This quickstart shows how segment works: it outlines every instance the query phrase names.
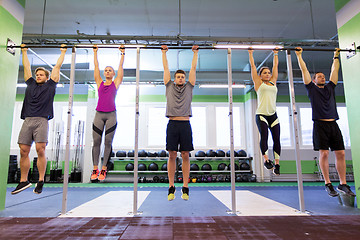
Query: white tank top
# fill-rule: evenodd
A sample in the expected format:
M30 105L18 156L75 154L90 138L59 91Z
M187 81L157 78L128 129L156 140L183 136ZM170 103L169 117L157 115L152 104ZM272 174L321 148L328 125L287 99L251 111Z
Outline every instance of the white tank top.
M275 114L276 110L276 103L278 88L274 85L268 85L264 83L262 83L258 89L257 91L258 101L258 106L256 112L256 114L260 114L268 116Z

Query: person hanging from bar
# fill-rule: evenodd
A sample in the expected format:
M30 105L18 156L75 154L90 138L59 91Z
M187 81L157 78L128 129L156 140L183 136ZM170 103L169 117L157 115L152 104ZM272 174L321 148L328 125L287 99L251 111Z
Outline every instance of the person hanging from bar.
M303 81L307 90L312 109L313 131L313 148L315 151L319 151L319 163L325 182L325 189L330 196L333 197L338 196L338 192L334 189L329 177L329 163L328 159L329 155L329 148L335 153L336 161L336 167L339 177L340 183L336 189L339 191L352 196L355 196L346 181L346 173L345 150L342 134L336 121L339 117L337 111L335 95L335 88L338 82L338 74L340 66L339 59L340 49L335 49L330 76L330 81L326 83L325 75L321 72L316 72L311 78L310 74L302 57L303 48L297 47L295 52L297 56L299 66L301 70Z
M166 54L168 50L167 45L162 45L162 59L164 70L164 83L166 87L166 98L167 100L166 115L169 119L166 132L166 148L169 153L169 157L167 165L168 169L169 186L168 193L168 200L170 201L175 199L175 191L174 180L176 165L177 151L181 152L183 181L182 194L181 198L184 200L189 200L189 191L188 184L190 168L189 152L194 150L192 136L192 131L189 119L192 115L191 105L193 90L196 80L196 70L199 47L196 45L192 46L193 56L188 82L186 82L186 73L182 70L177 70L174 75L174 81L171 81L171 77Z
M277 48L273 50L273 63L272 74L269 67L261 67L258 74L253 57L253 49L249 49L249 60L251 68L251 75L258 98L258 106L256 112L256 122L260 135L260 147L263 157L265 168L271 170L272 168L275 175L280 175L280 166L279 162L281 150L280 137L280 123L276 111L277 88L276 83L278 76L278 50ZM269 159L268 150L268 129L270 129L273 141L273 152L275 162Z
M118 89L123 80L124 71L123 70L123 66L125 53L125 49L123 45L119 47L121 57L117 74L117 77L114 70L111 66L107 66L104 71L105 83L101 77L100 73L97 53L98 49L98 45L94 45L93 49L94 53L94 76L98 91L98 95L99 97L96 109L96 113L93 122L93 146L92 150L93 164L93 169L91 177L91 181L95 181L97 180L101 181L105 180L107 171L107 163L112 150L112 143L117 125L115 100ZM104 151L101 171L99 171L99 160L102 137L105 130Z
M28 174L30 167L30 160L29 155L32 143L35 142L35 146L38 157L37 160L37 166L39 173L39 179L35 186L33 192L37 194L42 193L47 163L45 151L48 140L48 121L54 117L53 110L53 103L57 84L60 79L60 69L64 60L65 54L67 50L66 45L62 44L60 49L61 53L56 64L52 70L50 75L49 71L42 67L38 67L35 71L35 80L32 75L31 66L27 53L28 49L25 44L21 45L23 68L24 66L24 79L27 86L25 92L25 96L21 113L21 117L24 121L18 137L18 142L20 150L20 167L21 175L20 182L10 194L16 194L26 189L32 185L28 180Z

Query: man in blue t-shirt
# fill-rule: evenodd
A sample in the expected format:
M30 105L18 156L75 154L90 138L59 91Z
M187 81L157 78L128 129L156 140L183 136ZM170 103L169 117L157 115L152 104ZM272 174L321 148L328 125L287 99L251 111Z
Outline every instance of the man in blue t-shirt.
M315 151L319 151L319 163L325 182L325 188L331 198L337 196L339 192L335 191L329 177L329 164L328 160L329 152L329 148L335 152L336 160L336 168L339 176L340 182L336 190L352 196L355 196L346 182L346 173L345 150L342 134L336 122L339 118L336 107L335 92L335 88L338 82L338 74L340 65L339 60L340 49L335 49L329 83L326 84L325 75L321 72L316 72L311 79L310 74L302 57L302 48L296 48L296 52L298 63L302 73L302 78L308 93L312 108L313 132L313 147Z
M10 193L16 194L31 186L31 184L28 180L28 174L30 167L29 153L33 142L35 141L36 152L38 156L37 161L37 166L39 173L39 179L34 189L34 193L39 194L41 193L43 188L46 168L46 161L45 150L48 140L48 120L53 119L53 102L56 90L56 86L60 79L60 69L64 60L65 54L67 49L65 44L61 45L61 53L59 58L51 73L51 77L49 78L50 72L44 68L40 67L35 70L35 79L32 77L31 66L28 58L26 45L22 44L21 46L23 66L24 66L24 79L27 85L22 109L21 113L21 117L24 121L18 137L18 142L20 149L20 163L21 177L20 182L16 188Z

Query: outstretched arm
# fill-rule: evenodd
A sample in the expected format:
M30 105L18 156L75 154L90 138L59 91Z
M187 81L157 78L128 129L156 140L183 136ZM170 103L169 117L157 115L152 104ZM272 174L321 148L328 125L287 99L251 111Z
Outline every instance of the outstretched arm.
M60 79L60 69L63 63L66 51L67 51L66 45L64 44L62 44L60 49L61 51L61 53L59 59L58 59L56 64L52 70L51 74L51 78L54 82L58 83Z
M194 87L196 80L196 68L198 59L198 55L199 47L198 45L194 45L192 48L193 53L194 53L193 57L190 71L189 76L189 81Z
M168 50L168 49L167 45L163 45L161 46L162 50L161 48L162 54L162 59L164 71L163 76L164 83L165 85L171 80L170 71L168 65L167 57L166 53Z
M119 48L119 49L121 52L121 57L119 66L117 76L114 80L114 81L116 88L117 90L118 88L122 82L123 81L123 77L124 73L123 66L125 53L125 49L124 45L121 45Z
M249 60L251 71L251 76L254 84L254 88L256 92L257 91L261 84L261 79L257 73L257 68L256 68L253 56L253 49L250 48L248 51L249 55Z
M273 61L272 76L270 80L271 81L272 81L275 85L278 78L278 50L279 52L278 48L275 48L273 51Z
M338 48L336 48L336 51L334 53L333 61L331 69L330 79L329 80L335 84L336 86L338 82L338 77L339 69L340 65L339 60L340 49Z
M99 88L102 81L103 81L100 75L99 65L98 60L97 53L98 49L97 45L95 45L93 46L94 56L94 79L97 85L97 88Z
M28 58L27 51L28 49L25 44L21 44L22 57L22 61L24 69L24 78L25 82L30 78L32 77L31 66Z
M302 58L302 52L303 52L302 48L298 47L296 47L296 51L295 52L297 56L299 66L302 73L302 75L303 81L305 85L309 84L311 81L311 77L309 72L303 59Z

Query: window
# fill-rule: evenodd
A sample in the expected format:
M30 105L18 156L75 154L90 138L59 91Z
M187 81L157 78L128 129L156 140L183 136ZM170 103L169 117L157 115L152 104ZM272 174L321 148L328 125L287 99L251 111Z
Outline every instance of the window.
M166 144L166 129L168 121L168 117L167 119L165 115L166 113L166 108L164 107L149 107L148 114L147 130L148 132L148 145L151 146L159 146L164 147Z
M312 146L313 143L312 140L313 123L312 118L312 111L311 107L301 107L300 110L301 133L302 144L304 145L308 145ZM337 122L342 133L345 147L350 147L350 139L349 132L347 115L347 111L346 107L337 107L338 115L339 113L340 118Z
M75 139L75 131L77 131L78 127L79 121L82 121L86 122L87 111L87 107L85 106L73 106L72 109L72 117L70 139L70 145L72 146L77 144L74 143ZM66 145L67 123L68 121L68 113L67 115L68 110L68 106L63 106L62 109L62 113L63 131L64 136L62 142L63 145ZM85 138L86 132L84 127L84 131L83 136L84 137L83 142L85 142ZM62 124L60 122L60 129ZM84 126L87 126L86 125L84 122Z
M135 107L117 106L117 126L113 141L113 148L132 148L134 147L135 139Z
M337 119L337 122L342 133L345 147L349 147L351 146L350 141L350 136L349 132L348 121L347 108L345 107L337 107L338 114L340 117L338 121Z
M291 147L292 145L290 125L290 120L289 107L285 106L277 106L276 108L277 114L280 124L280 138L281 146L284 147ZM268 145L272 147L273 146L273 142L271 134L269 129Z
M229 111L229 107L216 107L216 145L219 147L229 147L230 145L230 128ZM233 107L233 126L234 146L236 147L240 147L241 145L241 135L240 126L241 122L240 117L240 108L238 107Z
M193 140L194 148L203 147L207 145L206 141L207 137L206 128L206 107L192 107L192 115L193 115L190 119L191 124L192 128Z

